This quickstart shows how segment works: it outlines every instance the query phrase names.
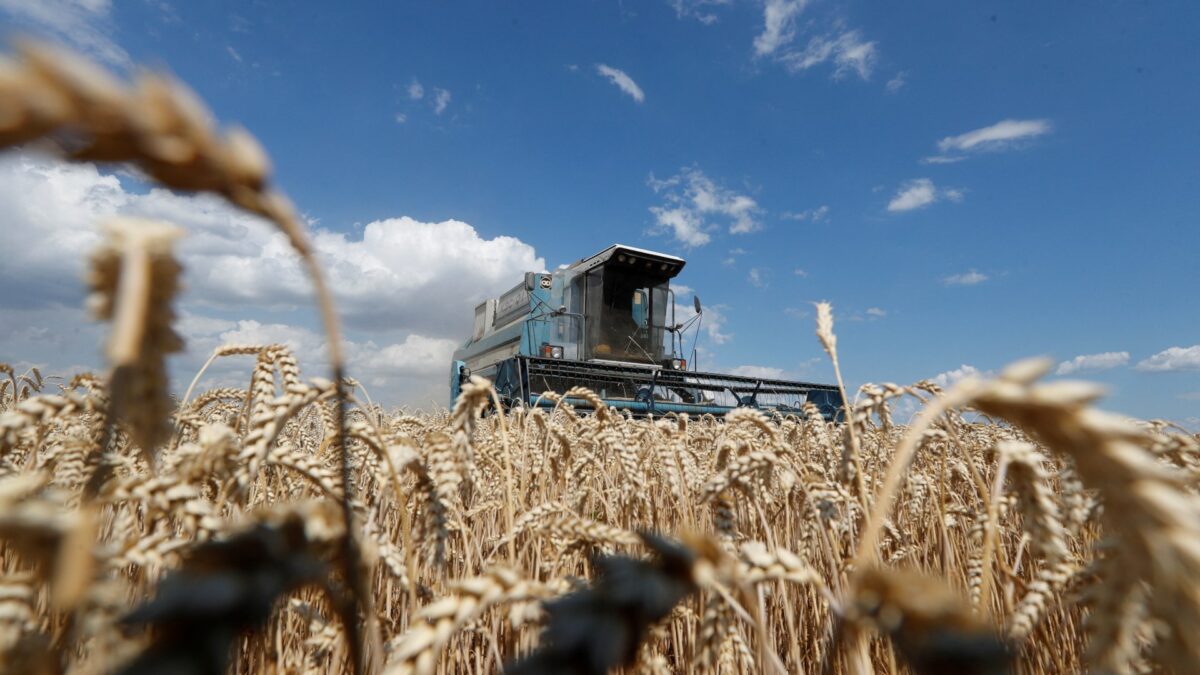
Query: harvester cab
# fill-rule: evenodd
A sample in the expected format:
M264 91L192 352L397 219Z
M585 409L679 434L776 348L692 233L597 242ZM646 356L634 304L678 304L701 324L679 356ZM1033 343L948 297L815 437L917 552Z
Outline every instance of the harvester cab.
M473 335L454 353L450 376L451 403L457 399L462 383L474 373L492 380L505 405L554 406L547 393L563 394L576 387L586 387L601 397L607 405L639 415L659 415L671 412L722 414L736 407L747 406L798 414L806 401L814 404L827 419L841 419L843 404L836 386L698 371L694 355L704 313L698 298L680 310L669 283L687 263L678 257L622 245L613 245L594 255L551 272L527 272L521 282L497 298L486 300L475 308ZM577 408L588 409L587 401L573 397L568 401ZM690 332L693 349L689 355L684 348Z

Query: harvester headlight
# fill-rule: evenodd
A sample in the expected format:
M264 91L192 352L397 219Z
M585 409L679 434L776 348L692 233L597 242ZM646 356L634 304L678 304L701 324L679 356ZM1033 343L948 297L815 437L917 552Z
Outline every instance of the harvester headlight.
M562 346L557 345L543 344L541 347L541 356L545 358L562 359L564 355L564 350Z

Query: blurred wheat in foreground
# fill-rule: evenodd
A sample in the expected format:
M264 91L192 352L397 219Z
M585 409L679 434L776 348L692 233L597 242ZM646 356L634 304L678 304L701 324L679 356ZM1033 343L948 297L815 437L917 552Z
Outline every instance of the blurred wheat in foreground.
M935 673L1196 672L1200 651L1200 501L1196 496L1200 439L1163 421L1139 422L1095 411L1099 390L1083 383L1039 381L1049 366L1038 360L1016 363L991 382L968 378L945 393L933 383L863 385L845 424L828 424L814 409L805 417L772 417L744 408L718 418L627 419L582 389L544 409L497 412L490 384L473 379L452 411L416 415L379 409L357 382L343 377L335 347L333 379L305 378L294 355L283 345L223 345L209 359L243 359L247 386L203 390L201 371L181 400L170 397L164 359L183 345L171 326L179 269L171 250L180 232L167 224L118 220L90 261L91 308L111 324L108 372L55 381L0 363L0 664L14 673L507 672ZM196 103L170 81L149 77L133 92L44 47L27 47L20 62L0 62L0 146L71 130L67 157L134 162L172 188L213 191L278 223L307 261L312 255L283 198L264 189L266 158L242 131L216 141ZM832 310L818 306L818 338L838 369ZM906 397L920 408L910 424L896 424L892 410ZM591 400L594 412L578 413L567 400Z

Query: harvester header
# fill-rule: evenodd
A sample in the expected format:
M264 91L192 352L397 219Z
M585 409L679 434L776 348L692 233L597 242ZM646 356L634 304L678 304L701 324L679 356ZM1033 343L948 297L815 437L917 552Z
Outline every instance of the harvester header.
M839 417L843 405L837 386L698 371L695 346L704 312L698 298L679 313L669 281L678 275L687 262L677 257L616 243L591 256L551 272L528 272L510 291L476 306L472 336L455 352L451 369L451 402L456 399L464 381L474 373L492 380L505 405L553 406L544 393L562 394L574 387L588 387L610 406L644 416L677 412L722 414L736 407L752 407L798 414L806 401L814 404L828 420ZM693 348L689 358L683 347L690 331ZM587 401L571 399L571 405L587 410Z

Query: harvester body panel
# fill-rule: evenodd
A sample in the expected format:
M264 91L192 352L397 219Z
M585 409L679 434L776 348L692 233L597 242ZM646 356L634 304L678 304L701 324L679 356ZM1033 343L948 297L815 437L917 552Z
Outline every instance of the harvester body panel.
M575 387L586 387L601 397L608 406L642 416L677 412L722 414L736 407L747 406L798 414L804 402L812 402L829 419L838 418L843 404L836 386L705 372L687 369L676 305L669 284L686 263L678 257L615 244L597 254L551 272L529 272L510 291L476 306L472 336L454 355L450 375L451 402L457 399L462 384L472 373L490 379L507 405L540 406L555 405L547 393L562 394ZM581 410L591 407L584 399L571 397L567 402Z

